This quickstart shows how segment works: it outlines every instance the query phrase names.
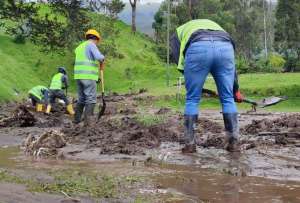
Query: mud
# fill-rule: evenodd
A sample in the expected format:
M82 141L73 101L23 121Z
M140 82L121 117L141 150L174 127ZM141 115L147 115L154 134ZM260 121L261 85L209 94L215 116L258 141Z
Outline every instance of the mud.
M274 119L270 119L266 118L262 120L252 120L252 123L244 127L241 131L244 134L257 134L263 132L280 132L284 131L293 132L299 132L300 130L300 114L295 114L291 115L285 115L280 118Z
M64 147L66 144L65 136L61 132L53 130L50 131L45 133L39 136L35 136L31 134L26 138L23 144L24 150L24 152L28 155L32 155L36 157L49 157L49 156L53 157L57 155L58 155L58 153L57 149L60 148Z
M4 109L0 132L1 137L5 136L6 140L2 141L0 136L0 142L11 144L7 137L28 137L28 143L29 154L49 154L57 156L61 151L66 158L95 160L134 159L144 160L152 156L156 159L186 165L195 163L208 168L227 168L223 164L228 162L227 153L223 150L225 137L222 116L218 111L202 111L196 130L197 153L191 157L182 156L180 152L181 146L180 141L183 136L183 116L179 113L166 108L155 109L152 104L156 97L138 94L129 94L125 95L113 94L106 97L107 105L107 111L97 124L95 115L93 124L88 128L84 128L82 124L73 125L69 116L65 114L63 105L49 115L42 113L37 113L26 103L21 107L11 105L7 108L0 107L0 109ZM243 162L249 169L246 174L280 178L286 177L281 173L291 173L291 180L299 178L299 160L290 159L298 154L300 147L299 125L300 117L299 113L281 113L259 112L257 113L241 113L239 118L241 129L240 143L242 148ZM34 148L32 143L37 141L39 137L52 133L57 132L61 133L66 145L58 146L56 137L49 136L42 145ZM147 123L140 121L146 116L151 122ZM22 124L34 120L31 126ZM52 149L42 153L41 148ZM12 139L12 142L19 142L20 139ZM13 122L2 122L12 118ZM140 106L141 102L150 105ZM9 112L19 112L10 115ZM199 156L204 157L199 160Z
M37 120L36 119L33 114L29 111L25 105L20 105L13 112L11 117L5 118L0 121L0 127L29 127L34 126Z
M161 124L155 125L150 127L144 126L140 123L134 118L128 117L121 117L117 122L114 120L108 120L99 124L95 123L89 129L85 129L80 126L74 126L67 127L63 129L63 133L66 135L68 142L82 143L86 143L88 148L92 148L96 147L101 149L101 154L114 154L119 153L132 155L139 154L144 154L144 150L158 147L163 141L178 141L178 133L177 133L166 127L166 124Z
M27 102L23 103L25 104L22 104L15 106L9 104L5 105L1 109L5 108L3 115L5 115L0 121L0 128L17 127L34 127L45 128L58 127L62 126L65 122L69 122L69 121L66 114L65 116L65 108L62 104L58 104L53 107L50 115L48 115L42 112L36 112L34 108ZM10 111L13 113L8 113Z

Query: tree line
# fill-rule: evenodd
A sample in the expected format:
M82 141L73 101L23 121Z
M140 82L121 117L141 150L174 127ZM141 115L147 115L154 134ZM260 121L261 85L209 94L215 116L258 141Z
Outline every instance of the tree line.
M166 57L163 53L166 53L167 18L168 14L167 9L168 3L170 3L170 18L171 24L169 33L173 33L178 26L192 19L204 18L213 20L221 25L225 30L231 34L236 44L237 61L237 65L240 72L275 71L280 71L283 67L285 71L300 71L300 0L280 0L276 1L266 0L165 0L158 11L155 15L155 21L153 25L156 41L160 45L157 50L161 56Z

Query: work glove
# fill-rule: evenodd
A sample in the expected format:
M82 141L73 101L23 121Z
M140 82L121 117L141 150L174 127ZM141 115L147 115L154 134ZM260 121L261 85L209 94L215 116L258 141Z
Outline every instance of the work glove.
M101 81L101 80L99 77L98 80L96 82L98 85Z
M235 102L240 103L242 103L244 99L244 97L241 93L240 90L237 90L234 94L234 98Z

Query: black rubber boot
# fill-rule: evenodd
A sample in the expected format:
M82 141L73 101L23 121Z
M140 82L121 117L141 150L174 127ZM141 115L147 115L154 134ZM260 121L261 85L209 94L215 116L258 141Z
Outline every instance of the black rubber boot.
M184 135L184 141L185 145L182 149L182 153L192 153L196 152L195 136L194 136L196 124L197 124L198 116L199 115L185 115L184 118L184 128L185 126Z
M87 127L91 125L92 115L93 117L95 104L87 104L85 105L84 118L84 126Z
M224 113L223 116L224 123L225 127L226 135L224 147L227 151L232 152L236 152L240 151L238 144L239 133L238 120L238 114L236 113Z
M85 106L85 104L79 103L77 103L75 111L74 119L73 123L76 124L80 123L81 121L82 114Z

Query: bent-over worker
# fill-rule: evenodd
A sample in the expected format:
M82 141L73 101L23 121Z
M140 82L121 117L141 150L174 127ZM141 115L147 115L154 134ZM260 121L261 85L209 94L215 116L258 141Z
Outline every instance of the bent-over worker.
M196 148L194 132L198 117L198 106L201 99L202 88L209 72L213 77L217 86L219 96L222 106L223 119L225 124L226 138L225 148L229 151L234 151L238 150L237 142L239 137L238 116L235 100L241 102L242 98L238 88L238 84L234 85L235 77L234 44L232 39L228 33L218 24L207 19L192 20L178 27L175 34L171 38L170 42L171 54L171 59L178 64L178 70L183 73L185 79L186 97L184 116L184 137L185 145L181 152L188 153L196 152Z
M45 105L45 107L48 103L48 97L49 91L47 87L40 85L34 87L28 91L29 97L31 99L32 105L36 107L36 111L39 112L43 111L43 105Z
M68 88L68 79L66 71L67 70L63 67L58 67L58 71L52 78L50 86L50 104L48 104L47 108L46 113L50 113L52 107L55 103L55 100L58 98L63 100L66 106L67 110L67 111L70 115L74 115L74 112L72 104L69 101L63 90L64 89Z

